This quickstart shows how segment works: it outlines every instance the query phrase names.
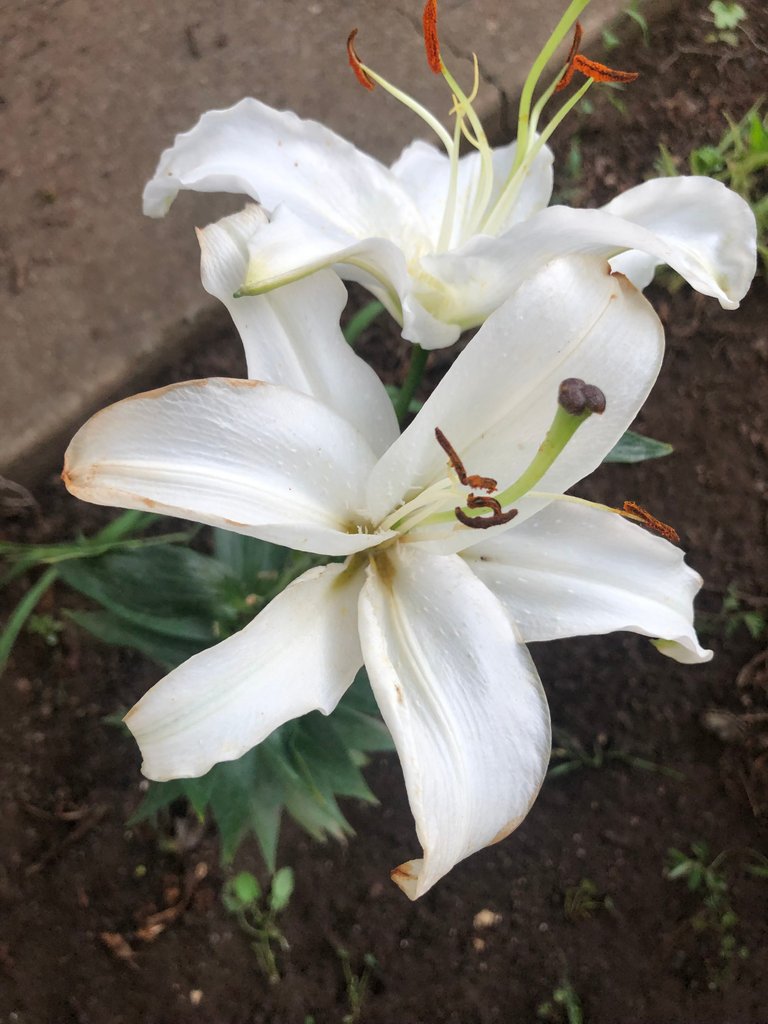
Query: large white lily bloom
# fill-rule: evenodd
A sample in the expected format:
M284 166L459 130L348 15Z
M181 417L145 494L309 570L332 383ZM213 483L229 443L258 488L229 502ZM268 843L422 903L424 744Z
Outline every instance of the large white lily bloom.
M692 626L692 600L701 583L676 547L604 508L563 496L564 491L596 467L628 427L657 377L664 335L651 306L627 280L588 256L555 262L526 281L478 332L402 436L376 374L349 352L336 325L345 290L329 270L266 297L244 299L249 367L273 374L273 382L212 379L174 385L120 402L94 416L76 435L67 453L64 478L74 495L101 504L153 509L346 561L313 567L279 595L245 629L173 670L144 696L125 719L142 748L144 773L154 779L200 776L218 761L237 758L283 723L316 708L330 714L363 663L398 751L423 854L395 869L392 877L412 899L422 895L459 860L512 832L529 810L546 772L550 746L548 706L524 641L622 629L664 640L662 651L684 661L707 661ZM450 440L466 471L496 477L501 512L471 506L456 463L436 439L436 427ZM559 383L575 376L602 390L608 403L601 416L573 417L558 405ZM224 284L236 239L217 225L203 239L209 287ZM491 515L500 524L481 530L459 521ZM268 328L275 344L261 347L253 337Z
M428 349L451 345L464 329L480 324L531 274L555 257L583 252L609 259L641 289L649 283L658 264L669 264L700 292L716 297L724 308L736 308L749 287L756 268L756 225L747 202L720 183L705 177L663 177L632 188L598 210L548 206L552 191L552 155L545 140L591 83L587 83L539 130L542 110L555 90L554 81L533 106L533 91L542 70L588 0L575 0L541 53L522 93L517 141L492 150L472 104L436 54L437 67L451 85L456 119L453 136L426 110L350 54L362 82L380 84L417 113L439 136L445 153L420 139L410 144L389 168L319 123L274 110L255 99L245 99L229 109L208 112L164 152L143 196L145 213L163 217L180 190L241 192L262 204L270 216L244 239L249 251L246 274L233 285L239 294L261 294L327 266L367 287L402 325L404 337ZM476 151L459 158L462 132L470 139Z

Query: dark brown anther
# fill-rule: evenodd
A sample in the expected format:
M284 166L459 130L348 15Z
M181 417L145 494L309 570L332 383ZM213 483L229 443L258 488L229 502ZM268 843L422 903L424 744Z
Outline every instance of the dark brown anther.
M587 384L579 378L567 378L561 382L558 393L558 402L568 413L574 416L581 416L586 410L590 413L601 414L606 410L606 399L604 394L597 386Z
M518 514L518 510L514 508L504 512L496 513L486 517L484 516L472 517L466 514L461 507L456 507L454 511L456 517L459 522L468 527L475 529L485 529L496 526L503 525L511 521Z
M490 508L497 515L502 514L502 506L496 498L480 496L470 493L467 500L467 505L470 509L481 508Z
M438 442L448 456L451 465L463 486L491 492L497 490L497 481L492 478L467 474L463 463L453 447L440 429L435 427L435 436Z
M355 50L354 42L359 30L355 28L350 33L347 40L347 51L349 63L359 83L368 90L373 90L375 85L374 81L370 77L365 70Z

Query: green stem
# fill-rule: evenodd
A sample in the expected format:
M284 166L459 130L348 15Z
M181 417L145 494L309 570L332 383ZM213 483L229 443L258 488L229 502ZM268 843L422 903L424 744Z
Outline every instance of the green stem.
M408 413L411 401L422 379L429 355L429 351L414 343L410 367L406 378L394 403L395 412L401 426Z

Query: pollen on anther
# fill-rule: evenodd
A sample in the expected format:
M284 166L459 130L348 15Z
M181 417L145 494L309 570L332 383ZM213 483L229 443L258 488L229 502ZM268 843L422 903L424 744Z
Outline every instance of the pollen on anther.
M442 74L442 64L437 26L437 0L427 0L423 12L423 30L426 54L429 67L436 74Z
M359 83L369 91L374 89L375 84L366 71L355 50L354 42L359 30L355 28L350 33L347 40L347 51L349 64L353 71Z

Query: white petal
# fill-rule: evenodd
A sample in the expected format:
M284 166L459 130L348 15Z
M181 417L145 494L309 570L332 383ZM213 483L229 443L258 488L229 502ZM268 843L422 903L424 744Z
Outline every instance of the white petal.
M652 179L619 195L601 209L654 233L668 246L676 250L675 263L666 260L696 288L706 294L715 295L725 308L735 308L748 289L756 271L756 224L754 215L745 200L720 182L704 176L684 176ZM649 283L656 265L665 261L661 258L651 259L640 269L638 260L632 261L634 254L631 250L616 259L616 268L627 274L639 288ZM651 249L650 256L658 255Z
M92 417L75 436L65 457L64 479L72 494L95 503L175 515L299 549L331 555L348 554L377 543L381 538L358 532L365 479L375 458L366 442L351 425L311 397L266 383L216 378L169 386L116 403Z
M438 241L448 193L450 173L450 161L447 155L436 147L421 140L416 140L406 147L392 168L393 174L402 182L420 211L433 245ZM546 207L552 193L552 152L545 145L537 156L522 185L516 201L501 228L502 231ZM459 159L456 208L449 248L458 245L469 236L469 220L478 186L481 163L479 152L474 151ZM493 207L506 181L515 158L517 144L513 143L492 150L494 177L488 209Z
M605 263L590 257L572 257L554 262L527 281L483 326L461 354L408 429L382 457L370 477L369 508L374 519L386 514L402 500L447 475L447 458L435 439L434 430L439 426L463 461L468 472L497 478L500 490L514 482L534 457L555 415L560 381L576 376L604 390L608 409L583 424L536 489L559 493L596 468L636 415L657 376L663 352L663 332L658 318L642 295L621 276L611 276ZM462 534L481 534L461 527Z
M667 263L703 294L715 296L724 308L736 308L749 287L755 268L755 219L745 201L721 184L705 177L653 180L617 198L606 209L574 209L557 206L543 210L499 237L476 236L455 252L423 256L422 265L441 287L429 309L442 319L468 327L481 322L532 273L552 259L580 252L613 259L626 250L638 250L652 257L653 264ZM645 200L659 200L663 193L667 200L657 206ZM647 283L647 273L640 272L640 283ZM628 262L625 268L638 270L636 263Z
M205 192L223 191L247 194L271 210L283 202L311 223L333 227L360 239L370 236L397 237L397 227L419 219L418 212L390 170L317 122L301 119L291 112L278 112L250 97L227 109L206 112L191 131L177 135L173 146L162 154L154 177L144 190L144 212L151 216L164 216L181 188Z
M401 319L401 298L411 286L401 242L395 242L383 237L368 237L359 241L351 235L323 225L316 225L296 215L290 207L283 205L274 212L269 223L249 239L249 258L244 284L247 289L261 292L279 287L324 268L334 266L342 277L360 282L378 297L397 320Z
M400 433L390 399L374 371L351 350L340 329L339 319L347 299L347 292L333 271L323 271L263 295L234 298L233 294L243 283L247 267L249 240L257 239L267 220L258 206L250 205L243 212L223 219L198 233L201 249L201 270L204 287L228 307L245 347L249 377L287 387L315 397L353 424L369 443L376 454L381 454Z
M366 666L379 707L396 744L423 855L396 868L391 876L412 900L420 896L462 859L507 835L522 821L534 800L547 769L550 747L548 707L536 672L525 647L519 643L499 602L458 557L436 557L400 547L385 552L370 571L360 599L360 634Z
M334 564L309 570L279 595L245 629L188 660L155 685L128 714L125 720L142 750L144 774L155 781L204 775L215 763L238 758L285 722L316 709L329 715L351 683L362 662L356 622L358 597L363 578L362 573L349 573L342 565Z
M627 630L675 644L683 649L691 662L709 661L713 655L699 645L693 625L693 600L701 585L701 577L685 564L682 550L612 513L588 505L567 501L555 501L518 527L473 546L464 556L472 569L502 602L526 642Z

